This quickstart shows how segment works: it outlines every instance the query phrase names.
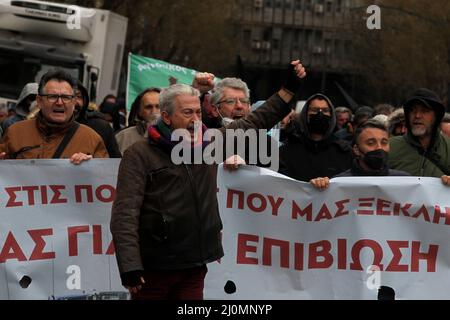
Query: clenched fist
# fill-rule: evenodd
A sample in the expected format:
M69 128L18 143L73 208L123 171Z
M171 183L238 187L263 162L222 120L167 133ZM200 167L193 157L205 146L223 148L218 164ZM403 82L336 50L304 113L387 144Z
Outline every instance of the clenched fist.
M201 72L203 73L197 73L193 81L192 86L193 87L199 90L201 94L203 94L214 88L214 78L215 78L214 74L205 72Z

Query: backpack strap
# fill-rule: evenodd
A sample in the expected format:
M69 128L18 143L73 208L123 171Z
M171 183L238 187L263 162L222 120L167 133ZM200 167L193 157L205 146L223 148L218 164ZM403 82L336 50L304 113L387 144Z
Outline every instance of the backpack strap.
M69 129L64 136L62 140L58 146L53 156L52 155L52 159L59 159L70 141L79 127L80 126L78 122L73 122L73 123Z
M20 155L20 154L31 150L34 149L41 147L41 145L37 145L33 146L27 146L22 148L15 152L11 154L11 159L17 159L18 155Z

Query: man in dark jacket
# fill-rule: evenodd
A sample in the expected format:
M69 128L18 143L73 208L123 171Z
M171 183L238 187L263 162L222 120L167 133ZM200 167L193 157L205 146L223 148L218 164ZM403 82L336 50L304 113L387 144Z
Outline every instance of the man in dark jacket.
M189 130L192 142L195 125L201 122L201 108L198 90L182 84L172 86L162 91L160 98L161 118L156 125L149 128L149 140L135 143L125 151L119 170L116 196L112 210L111 227L122 284L129 289L133 299L203 299L204 279L207 271L206 264L215 261L223 256L223 251L220 234L222 223L219 215L216 191L217 183L216 179L217 165L183 163L176 165L171 156L172 150L179 143L171 140L172 131L179 129ZM288 104L293 96L290 92L295 91L299 83L299 78L305 76L305 70L297 60L292 66L292 72L296 80L287 82L285 87L272 96L261 108L242 119L237 120L230 124L226 129L257 129L270 128L292 111Z
M78 88L75 101L76 102L74 114L75 118L78 123L83 124L91 128L99 134L102 138L110 158L121 158L121 154L118 147L117 142L114 136L114 132L108 122L102 118L101 114L97 112L88 110L89 102L89 97L87 89L84 87L80 81L78 81Z
M297 180L304 181L309 181L315 177L333 176L350 168L351 162L351 147L347 142L337 139L333 133L336 122L334 107L329 98L321 94L315 94L307 100L300 114L292 124L295 128L288 138L287 143L280 147L280 168L279 172Z
M405 135L391 138L390 142L391 146L391 155L389 159L389 166L396 169L403 170L415 176L441 177L444 184L450 185L450 139L444 136L440 132L440 124L445 112L445 107L437 94L430 90L421 88L415 91L404 104L404 109L407 132Z
M409 174L403 171L389 169L387 165L389 150L389 134L387 129L381 122L374 120L368 120L359 126L355 132L354 136L353 153L355 156L350 169L335 176L336 177L365 176L409 176ZM326 189L329 185L329 177L320 177L311 180L310 183L318 189Z

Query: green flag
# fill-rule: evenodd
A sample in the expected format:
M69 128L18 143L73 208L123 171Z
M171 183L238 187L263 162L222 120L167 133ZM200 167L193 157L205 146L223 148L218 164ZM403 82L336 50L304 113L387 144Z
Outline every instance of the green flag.
M173 82L191 85L197 71L163 61L142 56L136 55L129 53L128 69L127 92L127 110L129 111L133 102L139 93L150 87L154 87L165 88L172 84L171 81Z

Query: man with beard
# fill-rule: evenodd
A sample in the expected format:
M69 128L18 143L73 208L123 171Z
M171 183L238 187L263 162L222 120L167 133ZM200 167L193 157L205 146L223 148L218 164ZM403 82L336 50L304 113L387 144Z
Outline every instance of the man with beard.
M116 134L116 139L122 154L124 153L126 149L136 142L139 141L145 140L149 137L147 131L148 127L155 124L160 115L159 102L159 95L161 90L158 88L148 88L139 94L135 99L132 105L129 116L129 125L127 129L122 130Z
M404 109L407 133L402 136L392 137L390 141L391 147L391 153L388 164L392 168L402 170L407 172L414 176L441 177L444 184L450 185L450 139L440 133L440 124L445 112L445 107L435 92L422 88L415 91L411 96L404 104Z
M302 181L309 181L314 178L334 176L350 168L351 164L351 149L350 144L337 138L333 133L336 123L336 117L334 107L329 98L322 94L315 94L308 99L300 114L292 123L293 127L286 143L280 147L280 168L279 172L292 178Z

